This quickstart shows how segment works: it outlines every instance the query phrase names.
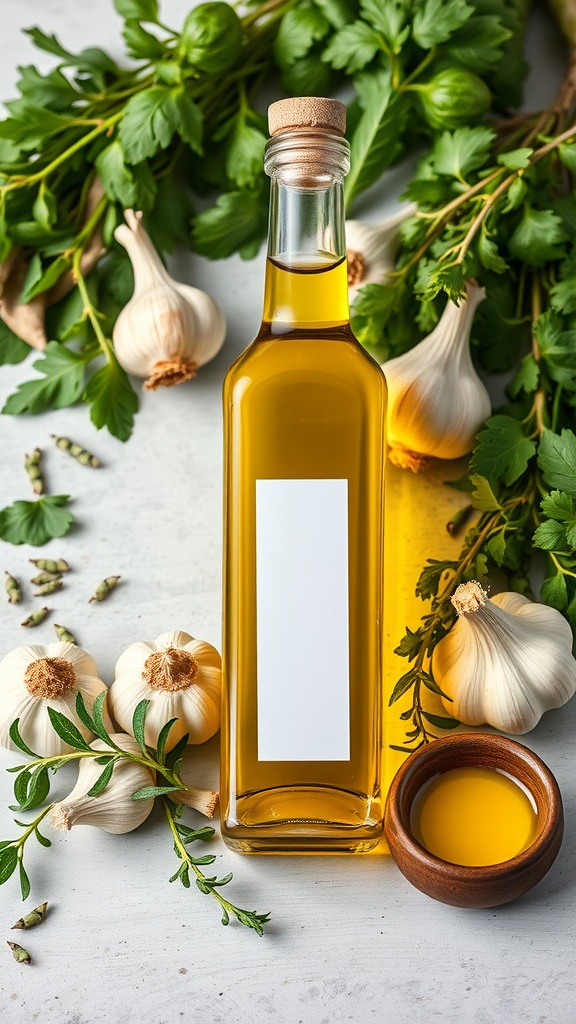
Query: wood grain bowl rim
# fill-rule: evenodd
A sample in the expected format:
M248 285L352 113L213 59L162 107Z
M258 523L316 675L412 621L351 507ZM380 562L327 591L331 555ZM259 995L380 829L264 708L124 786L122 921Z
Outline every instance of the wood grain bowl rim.
M488 906L506 902L527 891L541 879L553 862L560 848L563 832L563 809L560 791L554 775L538 755L520 743L502 736L479 732L466 732L439 739L421 748L408 758L396 773L389 790L385 814L385 832L392 856L400 869L410 881L427 894L458 906ZM536 836L530 846L513 858L493 865L467 866L450 863L429 852L415 838L410 827L410 814L413 800L424 784L442 772L465 766L472 766L500 769L526 786L532 794L537 808L538 819ZM495 903L489 902L491 894L497 899ZM482 893L486 896L487 902L482 902Z

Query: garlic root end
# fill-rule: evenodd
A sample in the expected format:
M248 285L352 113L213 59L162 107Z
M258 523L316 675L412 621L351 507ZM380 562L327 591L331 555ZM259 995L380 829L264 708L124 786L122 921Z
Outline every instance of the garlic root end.
M216 813L219 807L219 792L190 788L185 790L176 792L171 795L171 799L178 803L182 803L198 811L208 818L212 818Z
M70 811L70 807L65 802L55 803L49 813L49 819L51 826L58 830L65 831L70 831L72 826Z
M179 384L196 376L198 367L196 363L183 360L178 358L158 361L152 369L151 375L145 382L143 386L144 390L156 390L159 386L170 387Z
M429 458L422 454L400 446L391 445L388 449L388 459L394 465L402 469L409 469L414 473L418 473L424 470L429 464Z

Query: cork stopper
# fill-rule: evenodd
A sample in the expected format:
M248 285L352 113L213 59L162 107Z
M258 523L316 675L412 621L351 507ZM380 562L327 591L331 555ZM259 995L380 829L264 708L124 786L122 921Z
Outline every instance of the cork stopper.
M333 131L343 135L346 127L346 107L338 101L330 98L318 97L293 97L275 102L268 109L269 132L271 136L286 130L308 128Z

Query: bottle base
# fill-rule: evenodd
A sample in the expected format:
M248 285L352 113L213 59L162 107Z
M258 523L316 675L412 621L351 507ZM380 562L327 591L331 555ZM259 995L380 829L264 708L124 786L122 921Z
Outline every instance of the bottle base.
M220 829L224 841L229 848L242 853L275 854L328 854L369 852L378 844L383 830L380 799L324 787L289 787L244 795L236 800L234 816L224 813Z

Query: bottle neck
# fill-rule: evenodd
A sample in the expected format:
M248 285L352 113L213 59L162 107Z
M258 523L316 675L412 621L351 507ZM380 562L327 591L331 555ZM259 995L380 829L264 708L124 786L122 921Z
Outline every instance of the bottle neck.
M342 184L343 174L347 168L347 143L340 137L326 155L318 141L318 132L308 136L300 135L291 147L289 139L271 139L267 156L267 169L272 176L270 206L269 235L263 321L271 326L273 333L282 333L296 329L324 330L345 325L349 322L343 191Z

